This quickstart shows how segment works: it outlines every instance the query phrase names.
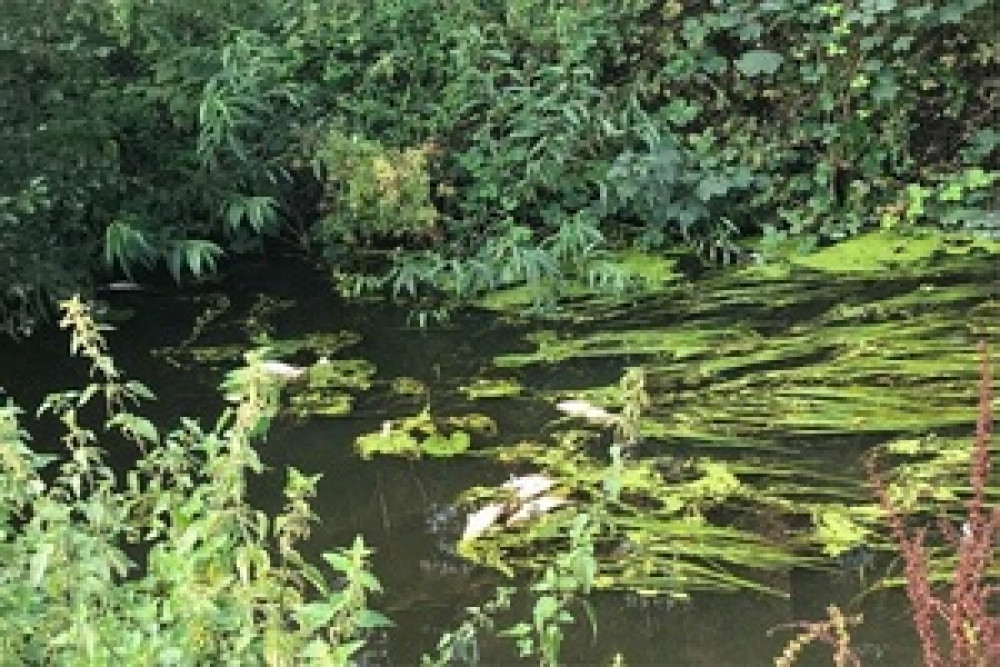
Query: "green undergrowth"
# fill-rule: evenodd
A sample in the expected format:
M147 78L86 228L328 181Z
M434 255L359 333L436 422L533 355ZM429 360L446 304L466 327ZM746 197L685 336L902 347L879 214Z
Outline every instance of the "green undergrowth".
M144 404L155 396L144 384L126 378L116 364L88 305L76 297L63 303L62 327L70 330L70 353L88 362L90 380L84 387L47 395L37 412L55 417L64 429L50 455L36 451L25 427L31 423L9 397L0 409L0 582L0 653L3 665L300 664L346 665L358 660L371 634L392 624L369 605L382 588L369 568L372 551L358 535L351 546L324 551L321 563L308 563L300 550L316 518L310 506L319 478L288 468L282 509L269 514L252 505L247 481L264 470L257 451L279 406L280 384L259 352L247 352L246 363L228 373L222 385L226 406L209 427L186 417L173 429L155 424L146 417ZM133 447L136 463L117 470L107 462L107 447Z

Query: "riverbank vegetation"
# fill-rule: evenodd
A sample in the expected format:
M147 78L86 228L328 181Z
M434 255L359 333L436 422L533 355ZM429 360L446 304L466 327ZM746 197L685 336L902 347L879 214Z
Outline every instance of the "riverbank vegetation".
M509 285L526 285L534 308L548 305L572 277L611 290L626 289L629 275L613 252L631 246L657 251L681 245L712 261L748 261L822 245L879 228L920 236L936 229L996 236L997 133L990 120L996 114L997 14L985 0L798 3L790 2L476 2L465 0L180 2L3 0L0 46L3 85L0 184L0 237L9 260L3 270L3 313L9 332L27 332L48 303L117 275L164 267L177 280L206 277L228 256L287 241L322 259L345 294L376 292L411 298L428 313Z
M76 298L65 303L61 325L70 331L72 352L88 361L93 381L84 388L49 395L39 411L57 417L65 429L60 453L44 456L32 448L16 405L8 402L0 411L0 529L3 566L0 581L0 613L4 628L0 644L6 664L287 664L291 661L345 665L362 647L365 632L391 623L370 607L369 596L380 591L378 580L368 571L369 550L359 536L352 546L324 554L326 572L304 560L298 549L315 519L309 504L318 478L289 469L284 512L270 517L252 505L246 491L248 474L262 470L253 444L263 436L278 407L278 386L251 354L248 366L230 373L224 386L228 407L209 431L189 418L168 432L143 417L139 404L155 397L143 384L125 378L118 369L86 304ZM110 446L131 446L139 450L138 462L122 475L106 462ZM88 427L79 415L103 411L101 430Z
M969 447L978 341L995 341L1000 312L1000 134L996 129L999 14L984 0L865 0L861 2L575 2L440 0L0 1L0 155L1 326L15 338L29 335L61 302L73 352L91 364L91 384L46 398L40 412L63 424L62 448L30 443L15 396L0 412L0 608L2 653L30 663L346 663L377 659L366 651L391 622L381 614L370 546L363 541L306 557L317 477L291 468L282 511L262 512L247 493L271 424L341 419L374 393L383 399L352 444L361 460L483 460L512 477L449 497L447 559L509 578L426 650L425 665L477 664L484 637L507 637L524 659L557 665L578 621L599 625L587 601L593 590L678 602L706 592L787 596L794 569L856 571L865 591L906 586L926 664L986 664L998 654L994 596L997 486L989 476L994 382L982 359L979 433ZM102 337L99 290L115 313L119 290L139 282L206 283L238 266L237 255L319 267L327 289L353 299L400 300L423 329L465 306L519 327L484 346L474 372L446 362L462 351L437 347L432 373L390 376L354 348L364 339L358 332L281 321L299 295L264 294L240 313L226 294L206 289L188 334L151 352L165 366L223 374L226 408L209 429L191 417L169 432L140 409L153 392L122 376ZM849 640L860 626L852 602L819 621L804 620L779 664L791 664L811 641L832 644L837 665L858 660ZM525 407L548 414L531 433L507 438L503 412L525 416ZM107 462L110 447L133 447L135 463ZM905 524L930 525L943 509L940 540ZM601 381L572 373L583 364L601 365Z

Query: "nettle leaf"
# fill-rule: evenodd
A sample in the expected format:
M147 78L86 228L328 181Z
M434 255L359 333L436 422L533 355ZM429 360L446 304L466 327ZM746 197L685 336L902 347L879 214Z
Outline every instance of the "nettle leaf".
M775 73L779 68L784 60L783 56L773 51L761 50L752 50L746 52L738 59L734 62L734 66L742 73L747 76L752 77L764 74L770 75Z
M109 420L109 426L121 428L126 435L138 441L150 443L155 443L159 442L159 436L158 431L154 424L149 420L141 416L129 413L119 413Z
M369 609L363 609L359 611L357 621L359 627L369 629L388 628L394 625L390 619L377 611Z

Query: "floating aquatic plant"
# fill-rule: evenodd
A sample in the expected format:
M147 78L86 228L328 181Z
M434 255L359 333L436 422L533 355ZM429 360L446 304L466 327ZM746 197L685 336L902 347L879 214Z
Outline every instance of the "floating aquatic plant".
M384 421L379 431L361 435L355 441L355 446L361 456L367 459L377 455L389 455L416 458L427 456L439 458L456 456L465 452L472 446L471 437L467 431L456 429L447 434L441 433L433 420L428 406L417 414L400 420Z
M489 435L497 435L498 429L496 422L492 417L481 413L470 413L466 414L449 416L445 421L448 425L466 430L473 431Z
M790 263L824 272L842 274L846 272L883 273L887 270L902 272L919 272L926 269L923 265L936 256L944 254L964 255L977 250L988 253L1000 253L1000 242L966 235L946 235L935 231L924 236L904 235L887 229L856 236L816 252L789 257Z
M353 406L354 396L351 392L369 390L376 369L372 363L362 359L329 359L325 357L310 366L302 368L301 378L305 381L297 382L289 386L289 408L292 413L301 416L314 415L337 416L349 413Z
M603 530L595 537L599 567L596 585L603 588L637 588L680 596L693 589L731 589L747 587L778 592L753 577L735 574L739 568L785 567L809 562L809 558L794 555L780 544L773 544L750 530L716 524L709 516L716 507L752 505L752 492L724 462L702 459L691 461L646 458L621 459L613 467L589 454L588 439L577 432L560 439L556 445L524 442L496 453L501 461L513 463L530 462L544 470L544 478L552 480L583 511L599 516ZM564 539L575 514L571 509L544 515L515 529L479 533L476 540L462 546L462 554L480 563L506 570L542 568L550 548ZM488 509L493 501L475 515L477 524L499 524L506 513Z
M393 393L403 396L418 396L425 395L427 391L426 385L418 379L410 377L403 376L394 378L390 381L390 388Z
M460 386L458 390L471 399L505 398L519 395L523 389L519 381L513 378L477 378L467 385Z

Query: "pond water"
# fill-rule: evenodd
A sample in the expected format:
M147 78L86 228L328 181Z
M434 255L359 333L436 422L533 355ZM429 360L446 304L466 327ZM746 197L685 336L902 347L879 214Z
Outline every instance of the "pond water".
M276 424L260 451L271 472L252 483L253 502L266 509L280 508L283 471L288 465L310 474L323 473L314 508L320 519L306 550L313 555L348 542L359 532L376 550L374 569L387 590L374 604L394 620L395 628L374 640L363 658L370 665L416 665L443 632L459 624L465 607L486 601L503 576L457 557L453 546L462 529L466 509L454 507L457 496L474 485L495 486L513 474L531 471L525 464L499 464L490 457L464 456L442 460L361 459L351 445L358 435L378 430L383 421L414 413L427 402L438 417L485 411L497 422L496 435L475 435L475 449L494 448L524 440L547 440L557 415L551 396L617 383L625 367L650 359L641 352L594 354L504 369L525 388L517 397L471 400L460 388L496 370L497 355L533 352L535 347L526 336L544 325L506 319L486 312L459 313L447 323L415 327L406 309L372 303L346 303L334 296L322 276L273 263L238 266L223 285L182 294L171 290L107 295L115 309L135 308L136 316L119 324L109 338L120 367L152 388L160 399L147 409L157 423L174 423L180 415L210 418L222 407L216 388L232 359L193 361L175 351L179 343L248 346L253 335L265 332L273 339L296 339L313 332L356 331L361 340L336 355L367 360L376 368L369 390L355 391L353 409L344 416L285 417ZM610 665L617 655L628 665L726 666L770 665L795 631L771 629L794 621L825 619L827 604L865 612L865 621L853 634L864 664L917 665L920 657L903 598L898 592L861 595L866 587L856 572L830 558L825 569L792 567L755 575L783 596L752 592L694 592L689 600L602 591L593 596L598 631L594 638L581 612L562 654L567 665ZM45 391L79 385L84 377L80 364L67 362L65 336L52 331L20 344L5 343L2 386L31 412ZM755 323L755 332L789 332L798 321L847 298L817 280L813 301L763 309L732 304L731 323ZM789 440L822 467L860 478L857 455L870 437L839 440L821 429L809 437L791 425ZM636 302L626 313L629 326L651 331L684 323L673 296ZM545 325L580 338L617 330L625 319ZM480 648L483 665L518 664L507 640L484 639ZM424 387L421 396L405 396L392 391L393 378L417 379ZM720 368L716 377L728 380L749 368L774 367L774 362L758 357L740 369ZM917 283L904 281L884 290L866 282L869 295L907 294ZM830 664L829 649L807 651L798 665ZM29 425L40 448L53 436L53 424ZM677 438L677 446L697 450L697 427L689 439ZM516 605L510 619L530 619L530 608ZM656 406L659 391L681 393L654 383L649 390ZM657 360L671 367L685 363L683 356ZM972 431L974 402L970 403L964 432ZM204 326L192 336L200 317Z

